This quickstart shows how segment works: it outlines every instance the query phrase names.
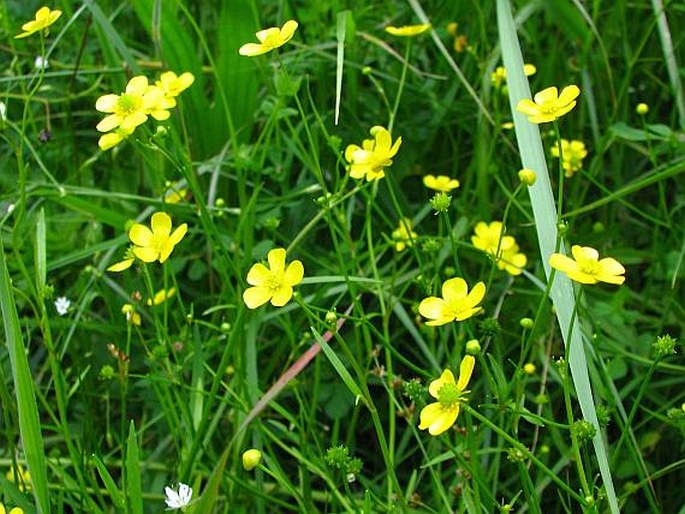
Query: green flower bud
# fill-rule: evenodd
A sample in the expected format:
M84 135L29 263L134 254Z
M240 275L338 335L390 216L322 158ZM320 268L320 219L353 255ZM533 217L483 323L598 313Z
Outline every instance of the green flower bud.
M473 340L469 340L466 344L466 352L470 355L475 355L479 354L481 350L481 346L478 340L476 339L471 339Z
M250 471L257 467L260 463L262 458L262 451L253 448L246 451L242 454L242 462L243 466L246 471Z

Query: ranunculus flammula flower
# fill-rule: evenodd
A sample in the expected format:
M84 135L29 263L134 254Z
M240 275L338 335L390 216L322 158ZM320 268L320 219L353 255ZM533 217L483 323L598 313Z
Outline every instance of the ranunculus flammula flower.
M434 176L429 174L429 175L424 176L423 181L424 186L430 189L445 193L448 193L454 189L458 188L460 185L459 181L448 176L442 175Z
M599 259L598 251L591 247L584 247L575 245L571 248L573 259L565 255L558 253L554 253L550 256L549 263L551 267L566 274L570 279L583 284L594 284L599 282L603 282L620 285L625 281L625 269L619 262L612 258L607 258Z
M96 110L109 114L95 126L99 132L108 132L119 127L125 132L131 133L138 126L146 122L149 114L159 121L169 118L169 113L167 109L173 106L165 97L163 91L156 86L149 86L146 76L136 76L129 81L124 92L120 95L109 94L99 97L96 102Z
M420 421L419 430L427 429L431 435L437 436L449 429L456 421L462 404L466 402L467 387L475 365L475 357L468 355L461 360L459 377L456 383L453 373L448 369L444 370L440 378L431 382L429 386L429 394L439 401L429 404L423 408L420 414Z
M569 141L565 139L561 139L561 149L563 156L563 160L562 164L566 177L571 177L578 171L582 169L582 161L588 155L585 145L582 141L576 140ZM559 158L559 146L555 143L551 148L551 153L553 157Z
M193 84L195 77L189 72L185 72L178 76L172 71L168 71L160 74L160 79L155 82L155 85L161 89L167 98L174 98L177 96Z
M474 229L474 234L471 238L472 244L478 249L487 253L495 259L499 269L507 271L510 275L520 275L527 262L527 258L524 254L519 252L519 247L513 236L502 236L502 222L498 221L494 221L489 224L483 222L479 222Z
M430 29L431 24L418 24L416 25L411 25L399 27L391 26L386 26L385 31L390 34L395 36L406 37L412 37L423 33Z
M491 82L496 89L500 89L506 81L506 69L502 66L498 66L491 74ZM527 63L523 67L524 74L527 76L531 76L535 74L537 70L535 65Z
M170 510L180 509L183 508L189 504L191 500L193 491L192 488L185 484L179 482L177 490L170 487L165 487L165 496L166 494L165 502Z
M298 23L293 20L288 20L281 28L275 27L264 29L255 34L260 43L248 43L241 46L239 50L240 55L251 57L261 55L282 46L290 40L298 27Z
M24 514L24 511L19 507L15 507L10 510L8 514ZM0 503L0 514L5 514L7 513L6 509L4 505Z
M45 6L37 10L35 14L35 19L25 23L22 27L23 32L15 36L15 38L24 38L42 30L45 36L47 34L47 30L61 15L63 11L57 10L51 10L49 7Z
M163 212L157 212L152 215L151 222L151 228L141 224L134 224L129 231L129 238L134 244L133 252L135 256L144 262L150 263L158 260L161 263L165 262L171 253L175 245L181 241L187 232L187 224L184 223L171 232L172 224L170 216Z
M399 252L403 251L407 246L413 246L418 234L412 230L412 224L410 218L403 218L399 223L397 229L392 232L392 238L394 242L396 251Z
M286 268L286 251L280 247L269 251L267 257L269 268L261 263L255 263L247 274L247 283L252 286L243 292L243 300L248 308L254 309L270 301L273 306L280 307L288 303L293 296L293 287L302 281L304 274L303 262L294 259Z
M398 151L402 141L402 137L398 137L394 144L390 133L387 129L381 126L374 126L369 130L374 139L365 139L360 147L354 144L348 145L345 151L345 158L349 164L349 172L351 177L357 179L366 178L367 181L376 180L385 177L384 169L393 163L392 159Z
M553 86L545 89L535 94L534 101L527 99L520 100L516 106L516 110L528 116L528 120L532 123L539 124L553 121L572 110L576 104L576 99L580 93L580 89L575 85L569 85L562 90L559 95L557 88Z
M480 312L483 308L479 306L484 297L486 289L484 282L478 282L469 293L467 282L463 279L458 277L447 280L442 286L442 298L436 297L429 297L422 300L419 306L419 313L430 320L425 323L430 326L439 326L454 321L463 321Z

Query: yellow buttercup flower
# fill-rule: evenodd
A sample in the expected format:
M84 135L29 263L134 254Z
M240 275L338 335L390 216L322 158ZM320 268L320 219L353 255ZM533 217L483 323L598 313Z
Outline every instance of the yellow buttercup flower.
M21 464L18 463L16 466L12 465L5 475L6 479L11 482L16 484L19 490L23 492L32 488L31 477L29 470Z
M565 139L561 139L561 148L563 156L563 161L562 165L565 172L565 177L571 177L578 171L582 169L582 161L588 155L585 145L582 141L576 140L569 141ZM555 142L551 149L551 153L553 157L559 158L559 147Z
M135 306L127 303L123 305L121 311L125 316L128 323L131 323L137 326L141 326L141 318L140 314L136 311Z
M506 80L506 69L502 66L498 66L491 74L491 82L495 89L499 89L505 84ZM535 74L537 70L533 64L525 63L523 69L525 76L531 76Z
M502 236L503 229L501 221L494 221L489 224L483 222L479 222L474 229L474 234L471 239L472 243L477 249L481 250L496 259L498 269L507 271L510 275L520 275L527 262L527 258L524 254L519 252L519 247L515 240L512 236Z
M164 202L168 204L175 204L180 202L184 200L188 193L188 188L180 188L176 189L174 185L174 187L169 188L166 192L164 196Z
M452 22L447 25L447 31L454 39L453 47L456 53L462 53L468 46L468 40L466 35L458 33L458 23Z
M520 100L516 107L516 110L528 116L528 120L532 123L539 124L553 121L572 110L576 104L576 99L580 93L580 89L575 85L566 86L559 95L557 88L553 86L545 89L535 94L534 101L527 99Z
M155 85L161 89L167 98L174 98L177 96L194 83L195 77L189 72L185 72L178 76L172 71L168 71L160 74L160 79L155 82Z
M427 405L421 410L419 429L428 429L430 435L437 436L449 429L455 422L459 414L462 405L467 401L466 396L469 392L466 388L471 378L475 364L475 357L468 355L461 360L459 377L456 383L453 373L448 369L444 370L440 378L431 382L429 386L429 394L439 401Z
M431 24L419 24L417 25L411 25L399 27L391 26L386 26L385 31L390 34L395 36L406 37L412 37L423 33L430 29Z
M392 232L392 238L395 243L395 250L399 252L403 251L407 246L412 247L418 236L418 234L412 230L412 224L410 218L403 218L399 223L398 228Z
M572 250L573 259L565 255L558 253L554 253L550 256L549 263L551 267L564 273L572 280L584 284L594 284L599 282L603 282L620 285L624 283L625 279L625 269L619 262L612 258L603 258L600 261L598 251L591 247L582 247L578 245L573 245Z
M269 268L261 263L255 263L247 274L247 282L252 286L243 292L243 300L248 308L254 309L270 301L273 306L280 307L288 303L293 296L293 287L302 281L304 274L303 262L294 259L286 268L286 251L280 247L269 251L267 257Z
M172 298L175 295L176 289L172 287L167 290L163 289L155 293L154 297L152 299L148 299L146 303L149 306L155 305L159 305L163 303L168 299Z
M357 179L366 178L367 181L376 180L385 177L384 169L392 165L392 159L397 153L402 141L402 137L398 137L394 144L388 130L380 126L373 126L370 132L374 139L365 139L360 147L354 144L348 145L345 151L345 158L349 164L348 169L351 177Z
M129 81L124 92L120 95L109 94L99 97L96 102L96 109L101 112L111 113L98 123L97 130L101 132L108 132L119 127L125 132L132 133L135 128L147 121L148 115L154 112L157 119L164 116L160 111L159 105L164 97L163 91L155 86L149 86L147 78L143 76L136 76Z
M430 326L439 326L454 321L463 321L482 311L482 307L477 305L484 299L486 288L484 282L478 282L469 294L467 282L459 277L447 280L442 286L442 298L434 297L429 297L422 300L419 306L419 313L430 320L425 323Z
M9 512L9 514L24 514L24 512L21 508L17 507L13 507ZM0 514L6 514L7 512L5 507L4 504L0 504Z
M48 7L44 6L37 10L35 14L35 19L25 23L22 27L23 32L15 36L15 38L25 38L37 32L43 31L43 35L48 35L48 29L61 15L63 11L57 10L52 10Z
M151 222L151 229L144 225L140 224L134 224L129 231L129 238L134 244L133 252L135 256L144 262L149 263L157 260L161 263L165 262L171 253L173 249L183 238L187 231L187 224L184 223L171 232L172 225L170 216L163 212L158 212L152 215Z
M120 143L129 137L134 131L136 127L125 129L121 127L117 127L117 128L110 132L104 134L100 137L98 141L98 145L102 151L108 150Z
M288 20L281 28L275 27L264 29L255 34L260 43L248 43L241 46L239 50L240 55L252 57L261 55L282 46L290 40L298 27L298 23L293 20Z
M436 176L430 175L426 175L423 179L423 183L425 187L441 192L448 193L454 189L458 188L460 185L459 181L448 176L442 175Z

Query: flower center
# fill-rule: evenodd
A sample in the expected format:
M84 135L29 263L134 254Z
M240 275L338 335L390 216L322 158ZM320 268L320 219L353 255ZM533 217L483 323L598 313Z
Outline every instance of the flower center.
M124 93L120 95L117 104L117 106L120 114L125 116L133 113L140 110L141 108L142 101L140 97L128 93Z
M268 289L273 293L279 290L282 286L282 282L281 277L272 272L268 277L262 286Z
M443 408L448 409L454 407L463 401L463 392L458 388L456 384L447 383L440 388L438 392L438 401Z
M583 262L579 263L580 270L584 273L591 276L597 275L600 271L600 267L597 261L588 260Z
M151 240L151 247L157 252L161 253L163 248L166 243L168 239L168 235L161 233L154 233Z

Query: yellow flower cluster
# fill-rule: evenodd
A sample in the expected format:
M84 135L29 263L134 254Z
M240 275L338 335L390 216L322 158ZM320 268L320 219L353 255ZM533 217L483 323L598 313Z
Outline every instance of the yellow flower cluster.
M392 238L397 252L401 252L407 247L412 247L418 236L418 234L412 230L412 226L411 219L407 218L403 218L399 223L398 228L392 232Z
M562 164L566 177L571 177L578 171L582 169L582 161L588 155L585 145L582 141L576 140L569 141L565 139L561 139ZM559 147L556 143L550 149L553 157L560 158Z
M96 102L96 109L108 115L97 124L97 130L106 134L100 137L98 145L104 151L114 147L132 134L136 128L146 122L149 115L160 122L170 117L169 109L176 106L176 97L194 82L194 76L188 72L183 73L178 77L172 70L161 74L160 79L154 84L149 84L147 77L141 75L133 77L128 83L124 92L118 95L114 94L107 94L99 97Z
M499 66L490 74L491 82L494 88L498 90L502 88L506 83L506 70L503 66ZM526 63L523 68L524 73L526 76L530 76L534 75L537 71L536 67L532 64Z
M498 221L494 221L489 224L480 221L476 226L471 240L474 247L488 254L495 259L499 269L507 271L510 275L520 275L527 262L527 258L524 254L519 252L519 247L513 236L503 236L503 229L502 222Z

